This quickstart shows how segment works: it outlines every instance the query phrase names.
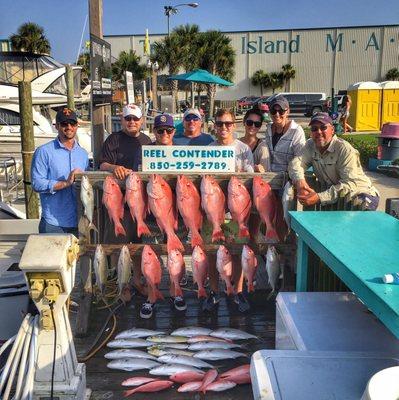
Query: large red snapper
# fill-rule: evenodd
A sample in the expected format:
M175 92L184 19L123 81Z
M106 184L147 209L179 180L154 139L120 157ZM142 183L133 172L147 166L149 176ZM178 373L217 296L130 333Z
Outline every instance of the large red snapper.
M256 209L257 209L262 220L266 225L266 238L275 241L279 241L279 239L274 222L275 218L277 205L277 201L275 196L269 184L259 176L255 176L253 179L253 199Z
M126 181L126 185L125 200L129 207L130 211L133 221L137 221L137 236L141 238L141 235L152 235L148 227L144 221L146 216L149 212L147 194L143 183L139 175L132 173L128 175Z
M174 289L175 291L174 296L183 296L182 290L180 286L180 282L185 272L185 263L182 254L179 250L173 250L168 253L167 264L171 282L173 282Z
M243 275L247 282L248 292L252 292L254 289L253 281L256 274L257 266L258 264L256 256L252 249L248 245L244 245L242 251L241 260Z
M203 219L201 211L201 197L196 187L191 180L183 175L177 176L176 195L177 206L181 216L182 216L185 226L190 230L191 236L191 244L193 248L196 246L203 246L203 241L199 232L202 226L202 221Z
M109 217L113 221L115 229L115 236L122 235L126 236L125 230L120 221L123 220L124 212L124 206L123 195L118 183L116 179L112 176L107 176L104 181L103 186L103 193L102 202L107 208Z
M250 370L250 364L246 364L232 369L225 372L220 375L220 378L223 379L234 382L237 384L244 384L251 383Z
M231 295L234 294L234 290L231 281L233 269L232 262L232 258L230 253L228 249L224 245L220 245L217 252L216 266L219 273L223 281L225 282L227 291L227 295Z
M208 276L209 266L208 258L200 246L195 246L192 255L192 270L194 282L198 284L198 298L205 297L206 299L207 295L204 286Z
M238 236L242 238L245 237L249 237L249 230L247 225L251 210L252 203L250 194L246 188L237 177L233 176L230 180L228 186L228 207L231 214L233 220L237 222L239 226L239 231Z
M222 190L219 185L216 181L212 176L205 175L202 179L201 184L201 203L202 207L206 214L208 219L211 223L213 228L212 237L212 242L220 240L225 241L225 237L221 228L222 223L223 224L225 216L225 196Z
M168 253L172 250L176 249L184 252L184 247L175 233L177 226L177 213L174 204L174 197L171 189L167 182L159 175L151 175L150 179L147 185L147 191L150 210L155 217L158 225L161 230L167 234L167 249Z
M162 276L162 272L161 265L159 259L156 254L153 250L149 245L145 245L143 249L141 263L141 269L149 287L153 293L154 297L153 302L157 299L163 299L163 294L159 291L158 286L160 284Z

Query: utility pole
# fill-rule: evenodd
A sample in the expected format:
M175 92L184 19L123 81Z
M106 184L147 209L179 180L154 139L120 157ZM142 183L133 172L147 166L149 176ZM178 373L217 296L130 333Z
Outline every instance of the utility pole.
M66 68L66 75L67 95L67 107L73 110L75 110L74 94L74 89L73 70L71 66L72 65L67 65Z
M105 123L107 119L108 129L110 131L110 112L110 106L107 106L105 111L103 106L95 106L92 102L91 111L92 133L92 148L95 168L97 168L102 146L104 139ZM90 33L102 39L103 38L102 19L103 11L102 0L89 0L89 17Z
M32 100L31 82L20 81L18 82L20 114L21 118L21 143L23 167L23 177L25 196L26 215L28 219L39 219L39 201L37 193L33 191L31 183L31 166L33 155L35 149L33 125Z

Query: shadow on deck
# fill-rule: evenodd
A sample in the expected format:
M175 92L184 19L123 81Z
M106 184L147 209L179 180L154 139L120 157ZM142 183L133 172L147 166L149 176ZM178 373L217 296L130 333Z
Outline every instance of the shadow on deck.
M230 327L240 329L256 335L260 339L247 341L243 351L250 355L255 351L261 349L273 349L275 345L275 299L267 300L268 290L259 290L249 297L252 307L251 312L246 315L240 314L232 300L228 300L223 296L216 311L211 314L202 312L196 296L196 292L188 290L185 295L188 310L180 313L172 309L168 298L158 303L153 317L149 320L142 320L138 315L143 298L137 296L129 303L118 310L116 333L133 327L163 330L170 332L177 328L187 326L202 326L211 328ZM110 350L104 347L93 358L86 362L87 374L87 387L93 390L91 399L123 399L121 382L131 376L149 376L147 371L128 372L111 370L106 367L107 361L103 355ZM179 393L176 389L180 386L176 384L171 389L154 394L159 400L188 399L199 399L203 398L224 400L231 399L247 399L252 398L252 390L250 385L241 385L224 392L209 392L204 395L196 393ZM107 310L98 310L93 304L89 331L91 335L85 338L75 338L75 345L79 356L85 354L107 318ZM226 360L210 362L217 368L220 373L250 361L243 358L236 360ZM131 397L139 399L147 399L154 395L150 393L137 393ZM163 379L168 377L159 377Z

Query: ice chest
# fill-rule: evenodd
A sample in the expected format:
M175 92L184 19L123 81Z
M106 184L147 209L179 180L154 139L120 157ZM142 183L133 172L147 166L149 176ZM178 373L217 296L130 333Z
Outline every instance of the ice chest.
M399 341L357 298L353 293L345 292L280 292L276 300L276 350L340 351L382 352L399 357Z
M299 351L260 350L254 353L251 360L251 374L253 395L255 400L308 400L312 399L323 400L360 400L369 380L374 374L383 369L399 365L399 360L393 357L376 354L356 352L321 352Z

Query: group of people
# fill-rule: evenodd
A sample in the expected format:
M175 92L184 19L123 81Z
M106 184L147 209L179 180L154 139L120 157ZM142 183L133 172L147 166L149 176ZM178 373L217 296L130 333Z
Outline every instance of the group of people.
M363 171L359 159L359 154L349 143L335 135L332 120L327 113L315 113L310 120L310 138L306 140L304 130L290 116L289 102L282 96L276 96L269 106L271 121L264 129L263 111L256 107L247 111L243 120L245 135L238 139L235 134L236 126L235 113L226 109L219 109L215 115L215 138L202 131L203 122L200 110L193 108L187 109L183 116L183 134L175 137L175 127L172 115L162 114L155 117L153 128L155 142L142 132L143 118L141 109L135 104L125 105L121 117L121 130L110 135L104 142L100 162L100 170L111 172L117 179L125 179L130 172L140 170L142 161L141 146L154 144L164 146L175 145L187 146L198 145L234 146L236 157L236 172L288 172L296 190L298 201L304 205L327 204L335 202L342 191L360 199L368 210L374 210L378 207L379 194ZM76 195L73 183L76 173L86 171L89 165L88 154L79 145L76 139L78 123L75 111L65 108L58 112L56 118L57 138L36 149L32 163L32 184L35 191L39 192L42 206L42 213L39 229L39 233L60 232L77 233L77 220ZM110 223L105 224L104 240L108 243L139 242L135 226L129 212L125 212L123 224L128 237L115 237ZM233 257L233 277L235 288L234 301L242 313L251 308L243 292L243 274L238 258ZM210 257L210 293L202 305L203 310L212 311L219 302L219 279L215 264L215 256ZM134 260L133 283L138 291L145 294L147 289L141 284L140 260ZM323 190L317 193L306 182L305 173L309 167L313 167L313 171ZM144 318L152 317L154 305L147 300L141 307L140 315ZM183 311L186 307L184 299L179 297L171 299L176 309Z

